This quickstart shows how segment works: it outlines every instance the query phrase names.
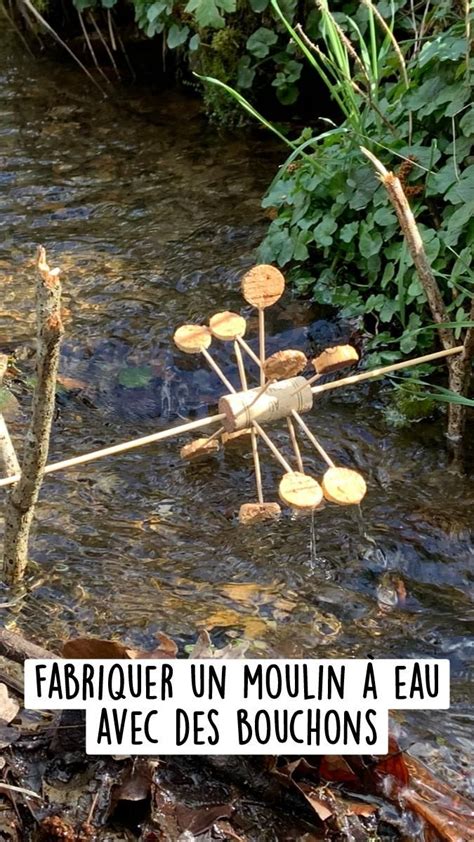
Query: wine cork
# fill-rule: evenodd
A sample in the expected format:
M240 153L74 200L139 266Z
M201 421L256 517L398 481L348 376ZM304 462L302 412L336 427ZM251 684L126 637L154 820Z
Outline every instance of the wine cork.
M174 341L178 348L185 353L195 354L208 349L212 340L212 335L210 331L206 326L187 324L178 328L174 334Z
M231 432L245 428L250 427L253 421L263 422L268 421L274 421L290 415L292 410L303 412L309 411L313 404L313 396L311 387L303 377L297 377L273 383L263 392L261 388L225 395L219 401L219 413L224 413L226 417L223 422L226 432Z
M251 436L252 430L249 428L243 428L245 429L238 430L234 432L226 432L222 433L221 440L223 445L229 446L239 444L246 442L247 438Z
M264 371L267 378L278 380L291 378L301 373L307 365L307 358L303 352L296 350L289 349L276 352L265 361L264 366Z
M242 290L243 296L248 303L259 309L263 309L272 305L278 301L283 293L285 286L285 279L281 272L276 268L270 265L262 264L251 268L244 276L242 280Z
M342 467L332 467L327 470L324 475L322 481L322 486L324 497L329 501L341 505L352 505L360 503L366 493L367 489L366 483L364 479L357 471Z
M213 336L222 341L232 341L245 335L246 329L246 322L244 318L238 314L228 311L223 311L212 316L209 322L209 327Z
M298 472L292 472L284 475L279 485L279 493L280 499L288 505L298 510L311 510L317 508L320 504L323 498L323 492L321 487L317 481L312 477L306 474Z
M319 374L325 374L333 372L359 361L359 356L355 348L349 345L341 345L327 349L311 361L318 375Z
M188 461L200 459L216 453L219 451L219 443L216 439L210 440L203 438L199 438L183 446L180 451L180 455L183 460Z
M277 519L281 513L281 509L278 503L274 502L268 503L250 503L242 504L239 511L239 520L242 525L250 525L264 521Z

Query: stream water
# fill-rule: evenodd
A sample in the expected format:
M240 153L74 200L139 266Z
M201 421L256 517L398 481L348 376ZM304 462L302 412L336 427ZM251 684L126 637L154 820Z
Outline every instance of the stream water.
M0 620L55 649L71 635L117 636L136 645L150 646L158 629L187 645L204 625L219 645L234 637L250 640L250 656L450 657L452 672L452 705L450 711L397 715L407 745L455 785L467 792L473 721L468 690L472 604L474 482L449 473L441 421L415 425L407 432L388 429L381 412L378 386L336 392L316 405L310 424L336 462L358 468L368 480L368 493L361 509L327 507L312 519L286 515L277 523L243 530L235 519L240 503L254 499L254 480L249 449L230 451L207 463L186 466L178 455L184 439L50 476L44 484L32 544L34 588L13 607L0 609ZM20 348L18 368L30 374L34 317L32 261L37 243L45 244L51 264L63 268L66 335L62 371L83 382L60 396L50 459L61 458L155 431L177 421L176 416L163 414L149 383L140 385L140 376L172 369L179 355L170 356L174 328L185 321L205 320L218 309L242 309L238 278L255 260L255 250L267 224L259 203L280 155L263 135L232 136L207 127L194 100L172 94L122 93L121 107L99 99L76 69L27 58L19 45L3 34L0 38L0 350ZM316 315L288 293L268 319L269 333L308 324ZM18 387L19 408L12 412L12 429L18 440L24 430L29 404L28 390ZM280 469L262 450L264 485L274 500ZM310 449L305 452L307 468L318 476L322 467ZM196 394L205 394L209 383L198 373ZM192 410L206 412L210 399L197 399ZM274 437L286 448L284 431L274 430ZM186 358L181 364L192 372L194 361Z

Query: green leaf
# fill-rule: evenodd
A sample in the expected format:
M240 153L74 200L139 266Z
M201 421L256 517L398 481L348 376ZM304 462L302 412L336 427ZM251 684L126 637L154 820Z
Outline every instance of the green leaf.
M474 135L474 106L471 106L460 120L459 125L463 133L468 136Z
M237 86L242 89L249 88L252 86L255 76L255 70L251 66L251 60L249 56L243 56L239 61L237 68Z
M343 242L347 243L351 242L354 238L358 230L359 226L359 222L352 222L344 225L341 229L339 233L339 237Z
M453 184L446 194L445 198L454 204L458 204L462 202L467 202L474 201L474 164L470 164L463 172L460 180Z
M246 43L246 47L249 52L257 58L264 58L270 53L270 47L274 45L278 40L278 36L274 31L264 27L259 27L248 39Z
M236 6L236 0L190 0L185 8L185 12L193 13L199 26L203 28L210 27L217 29L223 28L225 24L225 20L220 11L235 12Z
M256 13L260 13L264 11L267 7L269 3L269 0L249 0L249 4L252 10Z
M174 49L182 45L186 42L190 30L188 26L181 27L176 24L172 24L169 30L167 37L167 44L170 49Z
M314 241L319 245L324 247L332 245L333 238L331 235L337 230L337 224L333 217L327 215L316 227L313 233Z
M148 385L154 376L152 367L146 366L141 366L127 367L121 370L118 377L118 384L127 388L141 388Z
M367 228L366 223L362 223L361 228L361 234L359 238L359 246L360 252L363 257L368 258L378 253L382 245L382 237L379 231L369 231Z
M159 1L154 3L147 9L146 16L149 23L154 23L157 19L167 7L167 3L162 0L157 0Z
M194 51L196 51L199 47L201 42L201 38L199 33L195 33L192 37L189 42L189 50L193 52Z

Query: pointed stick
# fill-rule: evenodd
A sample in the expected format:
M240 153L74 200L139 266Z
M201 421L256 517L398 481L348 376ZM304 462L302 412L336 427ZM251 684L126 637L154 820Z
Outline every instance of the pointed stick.
M304 468L301 453L297 439L296 432L292 419L288 416L287 421L288 427L295 455L297 466L297 468L300 473L304 473Z
M260 369L261 363L259 358L245 340L241 337L237 337L237 341L239 344L256 364Z
M71 467L89 462L151 444L158 441L162 441L188 432L192 430L199 429L224 420L226 414L219 414L191 422L143 437L125 442L75 457L47 465L43 473L47 474L64 470ZM16 483L22 474L0 479L0 488Z
M236 391L221 369L207 350L208 349L202 348L201 352L210 366L214 371L220 379L221 381L231 393L235 393Z
M257 490L257 497L259 504L263 504L264 502L262 481L260 463L258 451L258 444L257 435L254 429L252 427L251 434L251 443ZM248 385L246 373L243 361L241 348L237 341L234 341L234 348L237 361L242 388L245 392L248 388Z
M261 386L264 386L266 378L264 369L265 357L265 314L263 308L259 308L258 311L259 343L260 376Z
M287 473L294 473L293 469L285 459L282 455L278 449L265 432L259 424L255 421L253 421L252 424L255 428L263 440L283 467Z
M414 366L423 363L453 355L462 352L464 347L463 345L453 348L437 352L383 367L359 374L351 375L341 379L312 388L313 394L317 394L360 382L386 374ZM317 378L312 378L307 382L312 383Z
M335 464L319 442L305 423L299 414L294 410L292 410L292 415L293 417L300 427L305 433L322 458L327 463L329 467L336 467Z

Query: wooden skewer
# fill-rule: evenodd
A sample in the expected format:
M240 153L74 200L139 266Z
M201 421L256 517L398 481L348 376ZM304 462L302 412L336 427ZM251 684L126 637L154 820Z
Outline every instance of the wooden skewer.
M258 450L258 444L257 435L254 428L251 429L251 443L255 474L257 491L257 497L259 504L264 504L263 488ZM245 392L248 388L247 378L240 346L236 340L234 343L234 348L237 361L242 388Z
M46 466L44 473L46 474L67 469L67 468L97 460L104 457L124 452L186 433L192 430L199 429L224 420L226 416L223 414L218 414L213 416L191 422L169 429L143 437L118 444L99 450L91 452L65 460L52 463ZM20 473L0 480L0 487L4 487L16 483L20 478Z
M309 439L320 455L328 465L330 467L335 467L335 464L327 453L307 426L299 414L294 410L292 410L292 415L294 419L305 433Z
M335 381L311 388L314 394L319 394L323 392L360 382L386 374L414 366L423 363L460 353L465 349L462 345L449 349L418 357L413 359L382 367L363 373L349 376ZM308 381L310 384L316 380L318 376L314 376Z
M300 473L304 473L304 468L301 453L297 439L295 428L292 419L288 416L287 421L288 427L295 455L297 465L297 469Z
M203 450L209 443L213 441L217 438L224 432L225 432L225 427L221 426L210 436L208 437L202 445Z
M210 354L205 348L201 348L201 352L210 366L214 371L220 379L221 381L231 393L235 393L236 391L221 369Z
M245 340L241 337L237 337L236 340L239 344L246 352L256 364L260 368L261 364L259 358Z
M268 436L260 425L255 421L253 421L252 424L255 428L263 440L283 467L287 473L294 473L293 469L285 459L277 448Z
M266 379L264 368L265 360L265 316L263 308L259 308L258 311L259 344L260 375L260 380L261 386L264 386Z

